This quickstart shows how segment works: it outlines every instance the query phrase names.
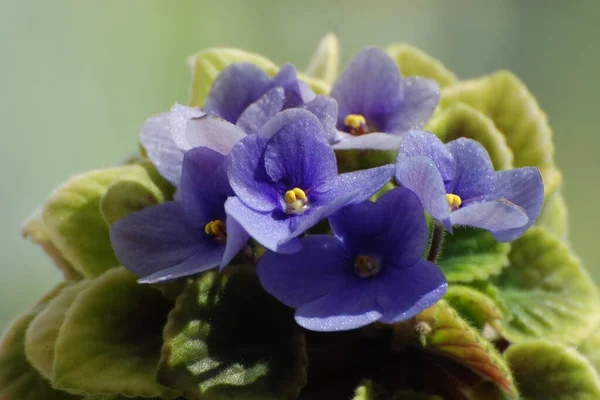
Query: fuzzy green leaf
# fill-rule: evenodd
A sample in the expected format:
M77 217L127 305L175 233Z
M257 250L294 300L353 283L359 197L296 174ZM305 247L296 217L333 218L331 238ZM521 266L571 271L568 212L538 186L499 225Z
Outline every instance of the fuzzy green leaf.
M320 41L314 54L312 57L306 70L306 75L319 79L331 86L335 81L337 76L339 64L339 43L336 35L332 33L329 33Z
M47 295L31 310L16 319L3 335L0 345L0 400L74 400L80 398L52 388L49 382L42 377L35 368L30 365L25 354L25 340L26 332L34 318L45 308L49 301L59 294L65 285L60 285Z
M587 357L590 362L597 372L600 372L600 326L598 326L592 334L588 337L581 344L578 349L583 355Z
M528 339L542 338L572 344L578 344L587 337L600 322L600 302L597 290L592 279L566 245L561 242L557 237L538 227L533 227L520 238L511 243L510 264L492 283L496 285L500 296L512 314L502 321L502 335L511 342L521 342Z
M432 395L430 394L411 391L400 391L395 393L392 400L442 400L444 399L436 395Z
M396 61L402 74L406 76L421 76L436 80L441 88L455 83L457 79L455 75L444 67L442 63L419 49L404 43L399 43L390 46L387 50L388 54Z
M539 166L544 181L546 194L552 193L561 182L561 175L554 162L554 145L552 139L552 131L548 123L546 115L540 108L535 98L521 81L511 73L506 71L502 71L482 78L463 81L443 89L440 104L442 110L460 102L465 103L480 111L492 119L496 127L503 133L514 156L514 167Z
M354 395L353 400L384 400L389 398L389 395L386 394L383 389L378 386L371 380L366 380L359 385L356 389Z
M568 209L561 189L559 187L551 196L546 199L544 206L540 215L536 221L535 224L558 236L560 239L565 240L568 238Z
M513 345L506 351L505 356L513 371L524 400L546 400L550 399L573 400L591 400L600 398L600 381L597 374L586 358L580 354L574 349L558 344L540 340L536 340Z
M145 182L156 173L154 167L147 161L140 164L128 165L88 172L71 179L59 187L45 203L42 214L44 223L52 243L75 270L85 277L95 277L101 275L106 270L119 264L112 250L109 234L109 227L102 213L100 203L108 188L116 182L123 181L138 181Z
M488 231L465 227L457 227L452 235L446 234L441 255L438 264L449 282L471 282L477 280L484 280L499 273L508 263L509 244L496 241Z
M444 298L462 317L466 319L474 326L481 330L486 326L486 324L497 330L500 329L500 320L503 319L503 314L493 299L480 291L467 286L455 285L450 285Z
M165 341L158 375L160 383L183 392L190 399L278 399L295 398L306 380L306 361L304 349L304 337L293 318L293 312L266 293L260 285L254 271L246 266L229 266L222 275L215 271L206 272L189 284L177 301L175 309L169 314L169 320L164 332Z
M112 393L130 396L174 398L177 393L156 383L155 377L162 341L162 330L172 303L166 300L159 291L146 285L137 284L135 276L121 267L109 271L93 281L78 297L67 313L56 343L52 385L69 391L86 395Z
M484 339L443 300L416 316L416 324L423 337L424 348L450 358L470 368L485 378L493 382L509 394L517 398L517 390L513 382L510 370L493 345Z
M482 144L486 149L490 155L493 164L496 170L504 170L513 168L513 162L514 156L506 141L505 136L496 127L492 119L480 111L466 104L460 102L450 106L434 115L425 128L438 136L442 141L446 142L463 137L474 139Z
M66 313L79 295L89 284L89 280L84 280L67 286L53 299L48 304L43 311L40 312L31 323L27 331L25 338L25 353L29 362L35 367L42 376L48 380L52 380L52 368L54 360L55 346L59 335L59 331L65 319Z

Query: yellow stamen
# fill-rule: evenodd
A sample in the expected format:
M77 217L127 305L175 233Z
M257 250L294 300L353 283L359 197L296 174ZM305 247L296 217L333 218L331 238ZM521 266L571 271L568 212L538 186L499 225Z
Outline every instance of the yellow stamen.
M226 236L226 231L224 222L220 220L209 221L205 226L205 233L208 235L213 236L217 239L224 239Z
M361 135L367 133L367 126L365 117L361 115L357 114L350 114L345 117L344 121L344 125L348 127L351 134L354 135Z
M380 272L380 268L379 264L370 257L364 255L360 255L356 257L354 265L355 273L360 277L364 278L372 276L377 274Z
M462 202L461 198L457 195L453 194L446 194L447 199L449 207L451 210L455 210L459 208L461 206Z
M295 188L286 192L284 197L287 204L286 209L287 214L300 214L304 212L308 201L306 194L301 188Z

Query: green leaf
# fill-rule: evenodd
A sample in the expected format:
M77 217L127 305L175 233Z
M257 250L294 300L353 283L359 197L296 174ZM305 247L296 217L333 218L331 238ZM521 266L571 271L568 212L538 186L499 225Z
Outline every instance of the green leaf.
M600 326L598 326L593 333L582 342L578 349L590 362L597 372L600 372Z
M455 75L444 67L442 63L419 49L404 43L399 43L390 46L387 50L388 54L396 61L402 74L406 76L421 76L436 80L441 88L455 83L457 79Z
M558 236L561 240L566 240L568 236L568 209L561 189L559 188L551 195L546 200L540 216L536 220L535 224Z
M116 182L123 181L133 181L145 182L156 174L155 169L148 161L144 163L124 166L93 171L74 177L59 187L45 203L42 214L44 223L52 243L56 246L61 255L70 263L75 270L85 277L95 277L101 275L106 270L119 264L112 250L109 234L109 227L102 213L100 203L108 188Z
M562 345L541 340L535 340L514 345L508 348L505 354L505 358L511 366L521 391L523 400L544 400L553 399L576 400L600 399L600 382L596 373L586 358L573 349Z
M438 264L449 282L471 282L477 280L484 280L501 272L502 269L508 265L508 254L510 250L510 244L497 242L488 231L465 227L457 227L452 235L446 234L441 255Z
M90 281L84 280L67 286L53 299L48 304L32 321L27 331L25 338L25 353L29 362L35 367L42 376L48 380L52 380L52 368L54 360L55 346L59 335L59 331L65 319L66 313L79 295L88 285Z
M521 81L511 73L506 71L501 71L488 76L477 79L463 81L443 89L440 104L440 109L445 109L460 102L465 103L480 111L493 120L497 129L503 133L509 146L514 154L514 167L536 166L540 169L544 181L546 194L552 193L561 182L561 175L554 162L554 145L552 139L552 131L548 123L546 115L540 108L535 98Z
M261 55L238 49L226 48L211 48L200 52L189 58L189 64L192 70L192 84L190 105L197 107L203 106L211 86L218 74L227 66L232 63L239 62L255 64L272 77L278 72L278 67L268 59Z
M356 389L354 395L353 400L384 400L389 398L389 395L386 394L382 388L375 384L370 379L361 383Z
M54 386L75 393L91 395L96 394L115 393L127 396L156 397L173 398L177 393L158 384L155 379L156 367L160 358L160 350L162 343L162 329L172 305L157 290L145 285L137 284L135 276L122 268L109 270L91 283L78 297L67 313L56 343L52 382Z
M517 398L517 390L513 382L509 368L491 343L484 339L443 300L416 316L416 323L423 336L423 345L425 349L452 359L468 367L485 378L495 383L507 393Z
M486 324L498 331L500 330L500 321L504 318L500 308L495 304L494 300L480 291L467 286L455 285L450 285L444 298L461 316L467 320L474 326L481 330L486 326Z
M194 399L272 399L295 398L306 381L306 356L304 350L304 336L294 320L292 310L284 306L265 292L260 285L253 269L245 266L230 266L221 274L215 271L206 272L189 284L177 301L175 309L169 314L169 320L164 332L165 340L158 375L160 383L183 392L185 396Z
M0 400L74 400L80 398L55 389L29 364L25 355L25 335L31 323L38 313L43 310L50 300L59 294L64 285L60 285L37 304L34 308L16 319L3 335L0 345Z
M430 394L411 391L400 391L395 393L392 400L443 400L443 398L436 395L432 395Z
M566 245L561 242L557 237L538 227L533 227L520 238L511 243L510 264L492 283L496 285L500 296L512 314L502 321L502 335L511 342L520 342L530 339L540 338L572 344L577 344L584 340L600 322L600 302L597 290L592 279Z
M327 84L332 86L335 81L337 76L339 65L339 43L336 35L332 33L329 33L320 41L314 54L312 57L306 70L307 75L324 81Z
M460 102L450 106L434 115L425 128L438 136L442 141L446 142L463 137L474 139L482 144L486 149L490 155L493 164L496 170L504 170L513 168L513 154L507 143L503 133L497 129L492 119L484 114L480 111L466 104Z

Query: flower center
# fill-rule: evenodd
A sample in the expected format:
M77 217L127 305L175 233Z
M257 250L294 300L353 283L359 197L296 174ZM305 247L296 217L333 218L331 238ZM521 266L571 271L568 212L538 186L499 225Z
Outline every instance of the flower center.
M354 270L357 276L364 278L370 277L378 274L381 269L379 263L378 263L370 257L364 255L360 255L356 257L354 264Z
M462 202L461 198L457 195L453 194L446 194L447 199L449 207L449 211L451 212L456 210L461 206Z
M308 199L305 193L301 188L296 188L287 191L284 196L286 204L286 210L285 210L287 214L301 214L305 212L307 207Z
M361 115L357 114L350 114L345 117L344 124L349 130L349 133L355 136L358 136L369 133L365 117Z
M224 222L220 220L209 221L205 226L205 233L210 236L214 237L215 240L219 243L224 243L227 236Z

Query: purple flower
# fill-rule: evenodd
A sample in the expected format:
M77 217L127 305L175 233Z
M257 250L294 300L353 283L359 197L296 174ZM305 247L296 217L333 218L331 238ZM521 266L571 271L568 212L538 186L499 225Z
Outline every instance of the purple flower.
M182 177L177 200L149 207L129 215L115 222L111 228L111 242L118 260L129 270L142 278L141 283L152 283L170 280L204 271L220 265L225 267L247 241L248 235L235 220L226 217L224 204L228 196L232 196L233 192L228 182L224 162L224 156L212 150L199 146L187 152L184 157Z
M424 208L435 218L443 223L447 230L451 232L453 225L466 225L490 230L496 239L504 242L513 240L522 235L533 223L541 211L544 194L544 188L541 176L537 168L531 167L495 172L488 153L481 144L471 139L461 138L450 142L445 145L432 133L420 131L412 131L402 136L397 161L396 178L401 185L413 191L419 198Z
M337 149L364 149L393 150L397 149L401 134L410 130L422 128L433 113L439 101L439 85L433 80L421 77L402 78L395 61L385 52L376 48L367 48L358 53L335 83L330 96L338 102L338 111L337 128L341 131L338 135L338 142L333 147Z
M444 296L448 283L436 264L421 259L428 241L428 231L423 210L417 197L410 191L404 188L396 188L383 195L376 203L366 202L345 207L331 217L330 222L335 237L324 235L312 235L300 239L303 246L299 252L292 254L266 252L256 268L264 289L285 304L296 309L296 321L305 328L317 331L336 331L354 329L376 321L392 323L408 319L434 304Z
M231 186L237 197L228 199L225 206L227 214L232 216L255 239L268 249L281 252L293 252L299 250L300 243L297 237L313 226L345 205L365 201L387 183L393 174L393 165L338 175L335 154L324 137L322 125L312 113L301 109L290 109L280 113L262 128L259 135L250 135L241 140L233 149L228 157L228 175Z

